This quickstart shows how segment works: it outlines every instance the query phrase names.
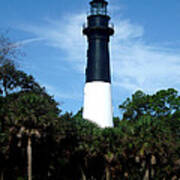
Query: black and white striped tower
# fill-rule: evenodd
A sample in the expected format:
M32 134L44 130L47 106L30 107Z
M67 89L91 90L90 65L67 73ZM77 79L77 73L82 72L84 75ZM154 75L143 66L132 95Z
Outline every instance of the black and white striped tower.
M87 36L88 40L87 62L86 73L86 82L84 90L84 99L83 118L94 122L102 128L107 127L113 127L113 122L112 118L113 114L112 110L111 87L110 65L109 52L109 46L108 48L109 41L109 37L114 34L114 28L109 26L110 18L107 13L107 8L108 2L104 0L92 0L90 3L91 8L90 10L90 14L87 18L87 25L83 29L83 34Z

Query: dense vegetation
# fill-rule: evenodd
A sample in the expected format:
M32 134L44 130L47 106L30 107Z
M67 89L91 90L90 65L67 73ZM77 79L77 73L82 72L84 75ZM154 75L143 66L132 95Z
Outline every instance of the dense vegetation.
M27 179L40 180L105 180L117 180L128 179L132 180L165 179L180 179L180 97L175 89L162 90L153 95L148 95L140 91L136 92L121 105L119 107L123 114L122 118L114 117L114 123L115 127L102 129L90 122L82 119L82 109L75 115L68 113L62 114L57 102L35 81L33 77L17 69L13 59L16 55L15 47L1 35L0 40L0 180L23 180Z

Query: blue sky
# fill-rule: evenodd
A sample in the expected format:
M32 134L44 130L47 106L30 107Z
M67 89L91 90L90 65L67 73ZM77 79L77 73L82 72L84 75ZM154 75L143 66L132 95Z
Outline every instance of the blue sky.
M51 0L0 0L0 31L9 30L9 35L12 40L20 45L23 52L27 55L22 57L19 62L20 68L29 74L32 74L41 85L46 87L48 92L55 97L63 111L76 112L83 106L83 92L85 77L84 72L86 61L86 56L87 44L86 39L82 34L82 25L86 20L86 15L89 9L88 0ZM110 46L112 81L112 94L114 111L115 115L119 115L118 105L120 104L135 91L139 89L151 94L161 89L174 88L180 91L180 0L109 0L109 11L112 17L111 21L115 24L115 34L111 39Z

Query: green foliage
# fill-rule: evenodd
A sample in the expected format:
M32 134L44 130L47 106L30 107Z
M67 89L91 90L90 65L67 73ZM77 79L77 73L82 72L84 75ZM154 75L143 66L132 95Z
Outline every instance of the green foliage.
M136 152L133 157L138 157L140 162L144 159L146 164L145 166L149 171L153 169L153 173L151 173L151 176L158 177L158 179L165 178L169 178L174 176L178 176L178 171L174 170L180 168L174 163L180 159L180 154L178 153L180 146L180 138L179 134L180 120L177 115L180 111L180 106L179 102L180 98L177 91L173 89L169 89L167 90L162 90L158 92L154 95L147 95L140 91L136 92L132 97L132 99L127 99L123 104L119 106L124 112L122 120L118 126L120 128L128 134L128 136L133 138L133 142L134 152ZM151 161L152 157L155 159L156 163L153 165ZM124 122L126 127L123 126Z
M34 78L30 75L28 75L21 71L16 69L14 65L7 63L9 64L5 64L1 66L0 67L0 95L7 95L11 93L23 91L32 91L32 90L36 92L43 92L44 89L40 87L38 83L35 82Z
M168 118L172 117L177 113L179 113L180 109L180 98L177 91L173 89L169 89L167 90L162 90L151 96L145 94L141 91L137 91L133 96L132 94L132 100L129 98L121 105L119 107L123 112L123 120L127 120L134 121L138 120L140 116L147 115L158 118Z

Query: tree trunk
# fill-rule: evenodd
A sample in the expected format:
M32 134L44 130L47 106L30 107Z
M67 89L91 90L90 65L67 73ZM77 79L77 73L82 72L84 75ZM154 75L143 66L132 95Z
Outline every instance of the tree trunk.
M0 180L4 180L4 174L2 169L1 173Z
M106 180L110 180L110 171L108 167L107 166L105 170L106 174Z
M32 137L28 136L28 140L27 151L28 165L28 169L27 167L28 171L28 180L32 180L32 149L31 142L31 138Z
M142 180L149 180L149 169L147 168L145 172L144 179Z
M81 168L82 180L86 180L86 176L82 168Z
M145 172L144 179L142 180L150 180L150 159L147 155L146 160Z

